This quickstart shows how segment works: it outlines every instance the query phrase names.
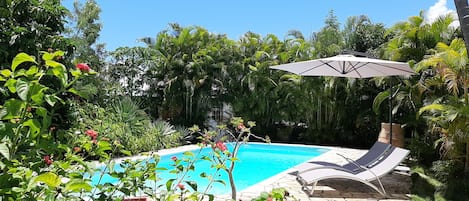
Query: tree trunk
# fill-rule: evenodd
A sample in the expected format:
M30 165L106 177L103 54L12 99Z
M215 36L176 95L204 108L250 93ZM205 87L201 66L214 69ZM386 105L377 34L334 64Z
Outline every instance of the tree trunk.
M463 39L464 39L467 52L469 52L469 12L468 1L466 0L454 0L455 6L457 11L458 17L460 24L461 30L463 34Z
M466 0L454 0L454 3L457 11L458 17L460 24L461 30L463 34L463 39L464 39L467 52L469 53L469 10L468 1ZM465 167L465 171L466 175L469 175L469 140L466 140L466 148ZM466 104L468 104L467 90L467 86L465 86L464 89L464 96ZM466 82L466 80L463 81Z
M237 196L236 194L237 194L236 190L236 186L234 182L233 174L231 172L229 175L229 179L231 188L232 196L232 200L236 200Z

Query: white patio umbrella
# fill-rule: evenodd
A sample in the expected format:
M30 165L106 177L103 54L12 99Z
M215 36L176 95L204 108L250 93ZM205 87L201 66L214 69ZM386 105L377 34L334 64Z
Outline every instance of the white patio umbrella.
M305 61L272 66L269 68L286 71L303 76L331 76L338 77L361 78L381 77L390 76L399 76L397 75L408 76L414 74L414 72L407 63L384 60L362 57L358 57L346 54L347 55L339 55L331 57ZM392 125L392 107L391 99L393 94L390 87L389 110L389 119L390 125ZM392 126L390 127L390 143L392 143Z

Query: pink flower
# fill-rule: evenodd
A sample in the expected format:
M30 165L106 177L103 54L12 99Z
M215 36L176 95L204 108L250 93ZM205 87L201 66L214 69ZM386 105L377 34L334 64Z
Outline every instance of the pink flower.
M87 64L83 63L78 63L77 65L76 63L76 68L77 68L82 71L85 72L87 72L91 70L91 69Z
M177 186L179 189L184 190L185 190L185 188L184 184L180 183L178 183Z
M267 200L268 201L273 201L272 197L268 197Z
M176 161L179 159L175 156L173 156L172 155L171 160Z
M226 145L222 142L220 141L219 140L216 144L216 147L222 151L226 151L227 149Z
M245 125L241 123L242 124L240 124L236 127L240 130L241 130L247 127L243 126Z
M53 162L53 160L51 160L49 155L45 155L43 158L44 161L48 166L52 164Z
M98 134L97 132L91 129L90 129L86 131L86 135L90 136L93 141L96 141L96 137L97 139Z

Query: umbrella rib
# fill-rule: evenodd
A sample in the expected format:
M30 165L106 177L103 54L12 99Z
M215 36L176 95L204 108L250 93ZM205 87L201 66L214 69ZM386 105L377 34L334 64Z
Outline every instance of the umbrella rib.
M349 67L346 72L343 73L346 74L347 74L353 71L355 71L357 73L358 77L360 77L361 79L362 76L358 70L356 70L366 65L367 64L369 63L356 63L355 65L351 64L353 63L349 61L348 63L351 65L349 65L350 69ZM361 64L359 67L358 64Z
M405 69L401 69L396 67L391 66L378 63L373 63L373 64L381 66L392 69L400 71L402 71L410 73L414 74L412 73L414 73L411 69L410 71Z
M341 72L336 69L329 64L330 62L319 61L323 64L320 64L316 66L309 68L306 70L299 73L297 74L302 75L319 67L323 65L329 66L329 67L338 72L341 73Z
M354 71L358 73L360 77L362 77L357 70L360 68L365 66L369 64L373 64L379 66L385 67L386 68L395 70L400 71L402 71L410 73L414 73L413 71L405 70L407 69L402 69L388 65L372 62L369 62L365 63L360 63L360 66L356 67L354 67L351 69L350 69L351 71L347 72L348 73L352 71L353 70ZM383 72L376 68L371 68L371 69L376 71L382 74L382 75L386 75L387 74Z

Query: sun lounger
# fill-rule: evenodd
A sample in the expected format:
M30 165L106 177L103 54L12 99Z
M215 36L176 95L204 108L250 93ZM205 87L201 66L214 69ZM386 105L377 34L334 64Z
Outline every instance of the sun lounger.
M369 186L384 196L387 194L380 180L381 177L394 170L394 168L400 164L407 156L409 154L409 150L404 149L392 146L390 149L388 154L387 154L375 164L369 168L361 165L361 170L351 173L352 172L336 169L318 169L305 172L298 174L297 179L303 185L303 190L307 191L311 196L314 192L314 189L318 182L322 180L329 179L348 179L358 181L363 183ZM370 182L375 180L379 182L380 188L379 188ZM349 159L351 163L354 161Z
M337 164L323 161L314 161L303 163L294 167L298 171L297 175L302 173L308 171L316 169L327 168L339 169L345 171L354 172L361 169L360 166L368 167L379 160L386 152L392 146L389 144L376 141L374 144L366 153L356 160L342 165Z

